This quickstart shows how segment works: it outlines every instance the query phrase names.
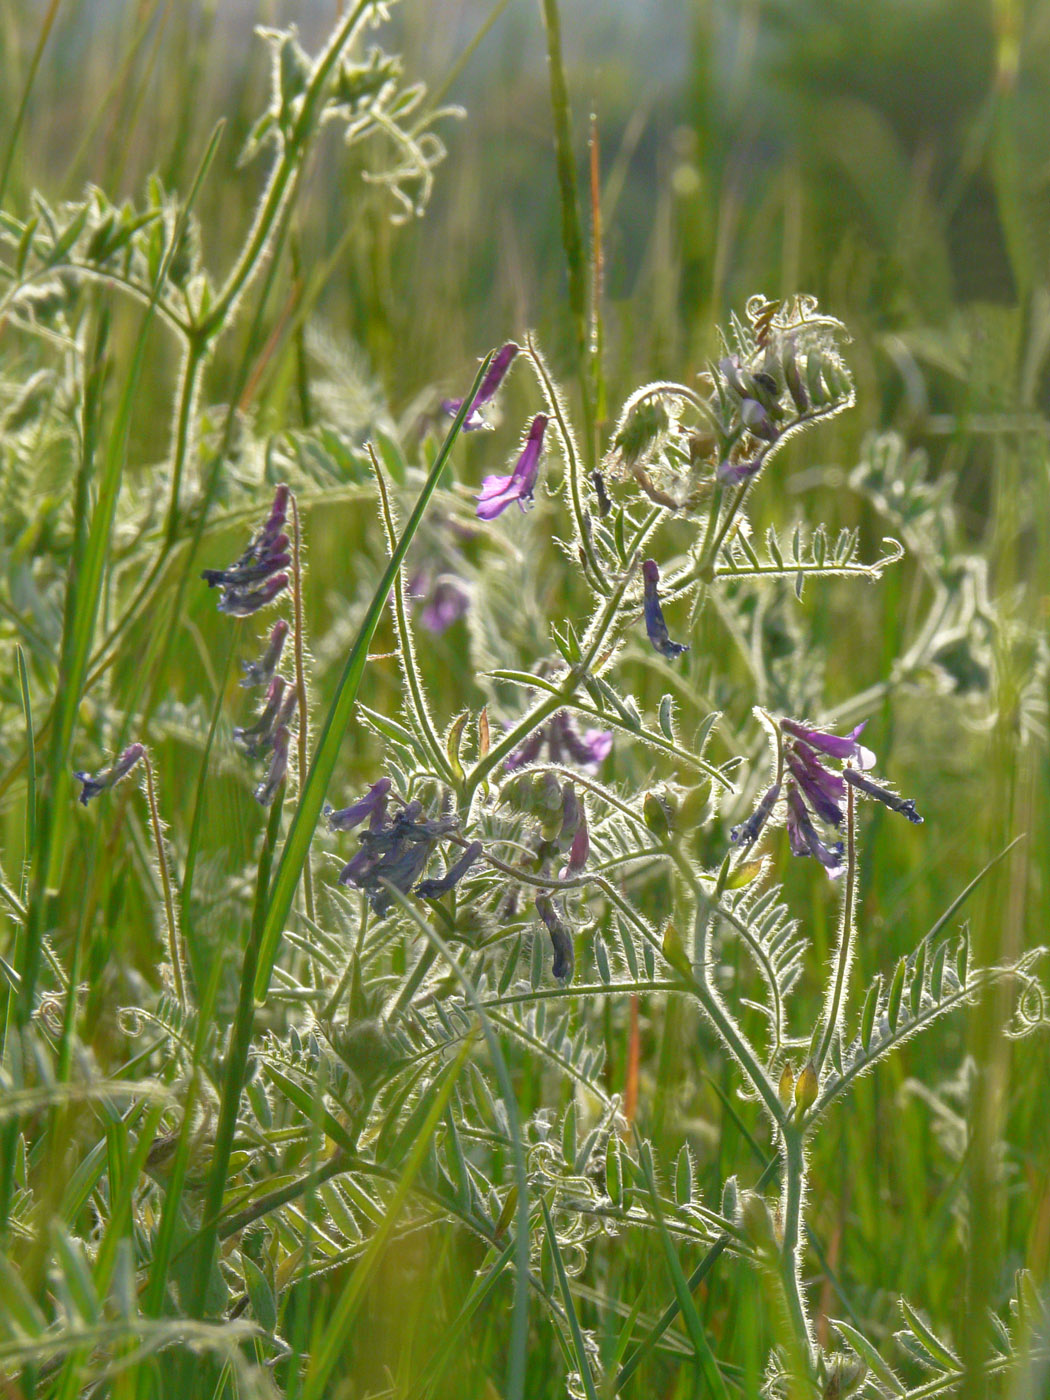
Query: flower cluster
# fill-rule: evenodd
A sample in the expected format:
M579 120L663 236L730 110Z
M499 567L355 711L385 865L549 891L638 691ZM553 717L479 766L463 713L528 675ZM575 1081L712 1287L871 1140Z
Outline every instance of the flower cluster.
M557 775L549 769L523 773L504 784L500 798L539 820L539 835L534 845L536 871L545 875L551 863L567 855L567 861L557 875L562 880L580 873L586 865L590 850L590 839L585 806L577 794L572 780L559 783Z
M360 848L338 875L339 883L363 890L377 916L383 917L393 905L389 886L405 895L412 889L421 898L434 899L454 888L482 853L481 842L470 843L442 877L418 881L438 843L455 832L458 824L453 818L427 819L420 801L409 802L388 818L387 811L391 780L381 778L357 803L338 811L326 806L325 814L332 830L350 831L368 820L368 828L359 834Z
M747 821L731 831L731 843L746 851L758 838L774 810L783 788L786 811L786 824L791 852L797 856L814 856L834 878L843 870L844 845L840 839L825 840L816 823L837 832L845 823L844 803L847 785L903 815L916 824L923 822L912 799L903 799L865 775L875 764L875 756L858 741L865 724L858 725L849 735L840 736L791 719L782 719L779 724L786 778L780 772ZM828 759L837 760L845 765L838 772L828 766Z
M249 761L270 758L267 770L255 787L254 796L261 805L269 806L286 777L290 740L290 727L297 711L297 690L277 671L290 628L288 622L279 618L273 625L264 653L256 660L242 661L242 687L268 687L263 707L250 725L233 728L233 738ZM284 568L291 563L288 535L283 532L291 496L287 485L277 486L270 514L238 561L227 570L205 570L202 575L210 587L218 586L221 591L219 610L232 616L247 617L273 601L290 581Z
M272 602L289 583L289 575L285 570L291 561L288 536L283 531L290 492L287 486L279 485L276 490L270 515L238 560L225 570L208 569L201 573L209 587L218 587L220 591L219 611L238 617L250 616Z
M548 761L554 766L570 762L595 772L611 751L613 739L611 731L588 729L581 735L568 711L563 710L556 713L546 724L538 726L521 745L508 756L504 763L505 771L512 772L538 762L545 749Z
M82 771L74 771L74 777L82 783L82 789L79 795L79 801L85 805L101 792L112 788L130 773L146 752L142 743L134 743L125 749L113 764L92 775Z

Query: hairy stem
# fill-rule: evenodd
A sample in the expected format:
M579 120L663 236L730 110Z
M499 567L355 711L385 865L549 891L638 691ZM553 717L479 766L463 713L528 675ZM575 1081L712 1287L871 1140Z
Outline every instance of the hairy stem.
M298 729L297 736L299 784L303 782L308 768L309 754L308 696L305 676L302 589L301 533L297 500L293 492L290 496L293 529L292 542L292 591L294 622L294 660L298 715ZM315 905L311 862L308 851L303 870L305 908L308 919L315 921Z
M854 906L856 887L855 798L853 787L847 784L847 862L834 981L830 988L825 1007L823 1028L813 1065L818 1077L835 1035L839 1032L843 1010L843 998L853 954L855 939Z
M147 798L163 893L167 925L169 956L171 961L177 999L180 1005L185 1005L186 997L184 971L168 861L163 838L163 833L155 791L152 765L148 752L143 755L146 779Z

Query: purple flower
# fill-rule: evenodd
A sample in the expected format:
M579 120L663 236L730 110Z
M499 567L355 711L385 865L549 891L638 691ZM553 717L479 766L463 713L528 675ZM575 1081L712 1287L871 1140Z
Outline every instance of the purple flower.
M811 750L800 744L786 746L785 757L788 768L807 800L821 820L833 826L840 826L845 818L840 804L845 792L845 787L842 778L828 770Z
M595 772L612 750L613 732L589 729L581 736L577 730L568 711L556 712L546 725L538 727L520 747L509 755L504 763L505 771L512 772L535 762L546 744L549 762L556 765L569 761Z
M687 646L673 642L669 636L658 594L659 569L654 560L645 560L642 566L642 571L644 586L644 615L647 634L652 645L659 653L669 659L674 659L689 649Z
M866 770L874 766L875 756L871 751L863 747L857 740L866 725L866 720L854 728L848 736L837 736L787 718L780 721L782 731L802 741L810 747L830 756L842 760L855 760L860 768Z
M567 983L571 980L574 968L574 946L571 932L565 923L559 916L552 901L548 895L542 893L535 898L535 908L546 927L550 936L554 956L552 970L554 976L559 982Z
M514 342L508 342L495 355L462 424L463 431L474 431L488 425L479 410L491 401L504 379L519 348ZM445 399L441 405L442 412L454 417L463 405L464 399Z
M466 583L454 573L442 573L435 576L428 567L424 566L414 574L408 585L407 591L410 598L424 603L419 619L424 628L435 635L443 633L470 609L470 590Z
M557 839L558 851L568 850L568 862L558 875L560 879L577 874L584 868L590 851L589 835L585 807L579 799L571 782L565 782L562 787L562 820Z
M719 482L728 485L735 485L756 475L761 465L761 458L757 457L753 459L734 462L727 460L720 462L716 471L716 476Z
M843 779L852 786L885 805L889 808L906 816L908 820L914 824L923 824L923 818L917 813L913 799L903 799L882 786L875 783L854 769L848 767L843 770Z
M85 805L102 791L110 789L128 775L145 753L144 746L140 743L134 743L125 749L114 763L92 775L82 771L75 771L73 776L83 784L78 800Z
M345 866L338 877L339 883L351 885L364 891L375 913L381 918L389 911L392 901L386 884L406 894L421 876L438 841L457 827L453 819L424 819L422 804L416 800L395 814L390 822L360 833L360 850Z
M874 765L874 755L857 741L864 724L856 727L849 735L839 736L790 719L782 719L779 726L785 738L784 757L790 776L787 788L787 829L792 852L796 855L812 855L820 861L833 877L842 870L843 843L839 840L825 845L814 824L814 815L830 827L840 828L844 820L843 803L847 785L900 813L916 825L922 821L911 799L903 799L866 776L863 771ZM846 764L840 771L833 772L827 765L828 758Z
M381 827L385 819L388 794L392 785L391 780L384 777L370 787L368 793L354 804L340 810L335 810L329 805L324 806L324 814L331 830L352 830L368 817L370 821L370 829L374 831Z
M417 885L414 892L418 897L426 899L436 898L451 890L467 872L482 853L482 842L476 841L468 845L459 859L447 869L444 876L425 880Z
M245 674L241 681L242 687L248 688L268 684L273 677L280 659L285 640L289 629L288 623L283 619L278 619L272 629L266 651L260 659L252 662L242 661L241 664Z
M270 767L265 779L259 783L254 792L255 799L263 806L270 806L280 785L286 777L289 740L289 732L287 728L278 728L268 742L268 747L272 747L273 752Z
M209 587L220 587L219 611L232 616L243 617L253 614L273 601L289 582L288 574L283 571L291 561L288 536L283 532L290 492L286 485L278 485L270 514L239 559L226 570L207 569L201 573Z
M750 817L742 824L732 829L730 833L730 842L744 851L754 844L764 827L775 805L780 792L780 784L776 783L769 788Z
M843 843L839 840L829 847L821 840L810 818L805 803L796 786L789 781L787 792L787 829L792 853L797 856L814 856L825 867L832 878L838 877L842 870Z
M478 518L488 521L496 517L513 502L517 501L522 512L532 500L537 479L544 435L549 420L547 415L539 414L533 419L522 451L510 475L504 477L492 475L484 479L476 510Z

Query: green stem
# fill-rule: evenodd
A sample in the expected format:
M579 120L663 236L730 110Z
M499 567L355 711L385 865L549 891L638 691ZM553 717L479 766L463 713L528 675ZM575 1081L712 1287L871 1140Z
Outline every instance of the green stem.
M239 258L230 272L207 317L200 325L200 331L209 340L221 331L234 304L244 291L264 260L290 190L292 180L303 159L307 140L316 125L317 113L329 77L342 52L371 8L373 0L361 0L339 25L317 62L303 98L301 111L274 167L249 237Z
M168 861L163 838L163 833L155 791L152 765L148 752L143 755L146 778L147 798L163 893L168 935L169 956L171 961L175 986L176 997L180 1005L185 1006L186 994L183 964Z
M541 0L546 32L556 158L562 217L562 236L567 266L569 302L576 342L577 366L583 407L585 442L590 446L594 435L594 412L587 366L587 273L576 181L576 165L573 150L570 107L562 60L559 10L557 0Z
M847 784L847 861L836 963L835 979L825 1007L823 1028L817 1053L813 1059L813 1066L819 1079L821 1070L835 1035L839 1031L843 1005L843 996L853 955L855 939L854 906L856 891L855 798L853 786Z
M187 345L180 376L175 435L168 503L164 533L160 554L143 586L147 587L151 583L175 541L179 522L179 499L184 468L188 454L197 401L204 367L208 357L208 342L197 333L191 338ZM144 590L139 589L139 598Z
M272 865L282 814L284 789L283 785L272 803L260 855L253 913L242 965L238 1005L227 1056L211 1169L208 1176L203 1209L204 1226L197 1246L196 1271L189 1312L194 1317L203 1317L208 1282L217 1244L217 1231L237 1123L239 1106L251 1045L255 1014L254 989L262 935L268 903Z
M784 1124L782 1216L783 1238L780 1253L780 1274L785 1304L799 1354L797 1360L803 1364L807 1373L812 1371L814 1345L802 1291L800 1273L801 1257L802 1205L806 1172L802 1132L795 1124Z
M301 532L298 505L295 495L291 494L293 534L292 539L292 591L294 622L294 660L298 713L298 730L297 735L299 784L303 783L309 760L309 713L304 658L304 628L302 594ZM306 915L312 922L316 920L312 870L308 852L304 865L304 896Z

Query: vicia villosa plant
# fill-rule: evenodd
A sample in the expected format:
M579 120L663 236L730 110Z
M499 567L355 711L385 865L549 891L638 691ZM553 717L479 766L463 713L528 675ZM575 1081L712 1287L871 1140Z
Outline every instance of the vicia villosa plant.
M982 960L955 914L1002 857L993 858L924 933L904 914L908 951L884 956L874 828L922 873L933 810L927 775L892 749L885 725L898 700L1011 718L1025 743L1044 742L1046 648L990 597L982 560L961 550L952 507L892 435L865 441L861 463L816 485L864 501L888 533L788 518L782 467L821 453L823 425L855 404L845 327L808 297L752 298L699 369L639 386L608 414L603 366L584 357L565 388L524 326L448 396L436 389L400 423L381 401L288 425L255 408L271 291L322 126L369 153L368 180L393 196L398 219L423 210L443 150L422 88L363 36L389 7L357 3L314 59L291 31L268 30L272 91L241 158L270 161L253 219L223 280L207 272L194 207L217 151L217 132L184 200L152 180L140 208L92 191L80 202L0 216L0 319L41 367L17 385L13 358L0 387L5 564L19 591L3 614L13 657L0 787L20 826L6 864L0 1133L0 1372L13 1395L400 1395L610 1396L674 1367L695 1394L823 1397L1033 1393L1050 1360L1047 1303L1022 1270L1010 1316L971 1310L954 1336L929 1323L914 1280L899 1291L895 1350L880 1299L853 1300L819 1244L814 1203L831 1190L820 1152L864 1076L950 1013L988 998L1000 1036L1020 1038L1048 1023L1036 948ZM927 586L908 649L854 693L808 626L803 604L881 582L894 569L916 568ZM134 408L155 327L171 335L179 355L164 463L147 475L127 471ZM759 1301L760 1370L728 1355L734 1325L703 1302L716 1278ZM44 451L71 465L67 498L49 505L50 548L36 551L30 468ZM418 1348L382 1353L382 1300L422 1278ZM206 401L219 346L244 321L249 349L229 370L228 403ZM720 1107L755 1161L729 1171L705 1121ZM476 1388L462 1353L487 1317L496 1337ZM671 1102L676 1055L718 1100ZM139 309L130 351L111 346L111 300ZM1026 683L1005 694L1003 656L1027 657ZM460 1293L441 1283L459 1250L466 1261ZM616 1256L642 1261L628 1293Z

